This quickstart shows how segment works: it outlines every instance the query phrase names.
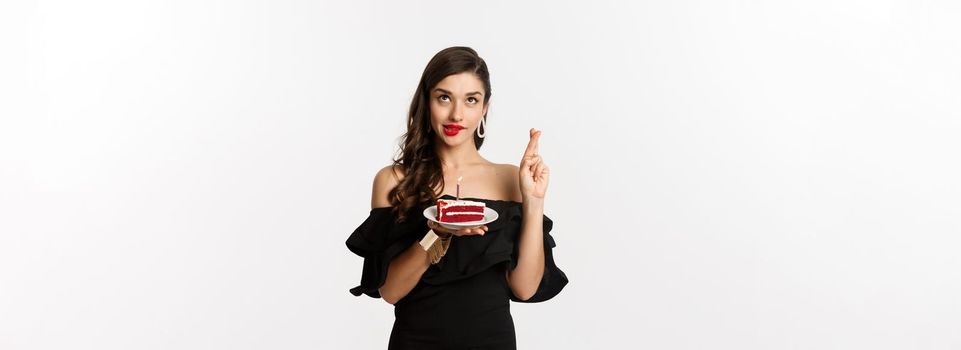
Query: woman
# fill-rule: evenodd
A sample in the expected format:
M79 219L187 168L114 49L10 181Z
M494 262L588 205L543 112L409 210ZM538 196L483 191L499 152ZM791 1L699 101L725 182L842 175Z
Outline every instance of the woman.
M452 47L438 52L427 65L414 95L408 117L408 128L401 144L401 153L394 163L378 172L374 179L371 215L347 239L348 248L365 259L360 286L350 290L352 294L380 297L395 307L395 320L388 349L516 349L516 342L509 302L540 302L554 297L568 282L566 275L555 265L551 251L555 244L549 233L553 222L542 213L549 177L549 169L537 152L540 132L531 128L529 142L519 166L491 163L477 152L484 141L486 117L491 95L490 77L486 64L470 47ZM499 218L490 224L450 231L426 219L421 212L440 198L454 199L460 177L459 197L482 202L499 213ZM424 237L439 237L432 245Z

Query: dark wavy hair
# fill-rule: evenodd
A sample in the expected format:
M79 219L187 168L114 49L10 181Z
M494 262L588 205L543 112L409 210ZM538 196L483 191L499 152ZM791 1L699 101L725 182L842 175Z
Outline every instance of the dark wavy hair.
M407 131L401 138L399 154L392 162L405 176L388 194L391 204L397 212L398 222L404 221L409 210L436 202L444 187L444 181L441 162L435 150L435 138L430 121L430 92L442 80L448 76L468 72L473 73L484 83L484 105L487 105L491 97L491 87L489 71L485 61L470 47L449 47L438 52L428 63L422 75L413 97L408 115ZM474 140L477 150L482 146L484 139L479 137L474 133ZM486 113L482 118L487 119Z

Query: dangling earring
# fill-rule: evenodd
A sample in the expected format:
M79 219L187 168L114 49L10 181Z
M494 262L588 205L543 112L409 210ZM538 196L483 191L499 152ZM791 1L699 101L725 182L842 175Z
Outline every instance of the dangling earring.
M477 129L476 128L476 133L479 138L485 138L486 134L486 117L482 117L482 118ZM484 132L480 131L484 128Z

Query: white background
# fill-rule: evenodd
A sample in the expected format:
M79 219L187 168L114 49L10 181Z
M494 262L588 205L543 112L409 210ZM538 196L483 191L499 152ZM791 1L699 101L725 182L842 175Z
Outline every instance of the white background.
M390 304L347 293L359 280L362 260L345 249L344 239L367 216L372 177L394 154L414 88L430 56L449 45L475 47L490 66L494 91L484 157L499 163L517 163L526 144L528 127L543 129L541 153L553 170L546 212L555 221L556 259L572 281L558 297L542 304L512 304L520 349L961 349L961 185L961 64L961 7L953 1L648 1L617 5L597 2L446 2L188 1L4 1L0 12L0 349L383 349L394 318Z

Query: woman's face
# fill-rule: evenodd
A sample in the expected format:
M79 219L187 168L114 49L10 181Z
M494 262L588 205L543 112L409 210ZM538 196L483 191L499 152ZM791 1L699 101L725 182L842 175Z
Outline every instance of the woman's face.
M473 137L482 118L487 113L487 106L484 102L484 84L475 74L468 72L448 76L439 82L430 92L430 104L431 126L438 137L449 146L456 146L466 142L473 143Z

